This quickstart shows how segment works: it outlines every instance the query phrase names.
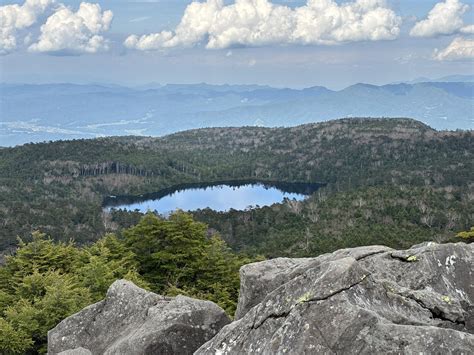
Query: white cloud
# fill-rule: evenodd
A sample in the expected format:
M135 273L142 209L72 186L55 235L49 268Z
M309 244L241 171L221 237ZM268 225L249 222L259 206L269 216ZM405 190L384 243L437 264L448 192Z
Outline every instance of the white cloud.
M470 60L474 59L474 40L458 37L451 42L449 46L442 50L435 50L434 58L441 61L450 60Z
M0 6L0 54L6 54L16 49L19 41L19 31L29 28L37 22L40 16L44 14L55 2L54 0L26 0L24 4L22 5L15 4L11 5Z
M410 32L410 35L416 37L432 37L442 35L450 35L459 32L472 31L472 26L464 26L464 22L462 16L469 10L469 6L460 2L459 0L446 0L443 2L438 3L429 11L427 18L417 22Z
M187 6L181 21L174 31L166 31L141 36L131 35L124 41L125 46L141 50L153 50L177 47L187 47L206 42L206 48L217 49L235 46L259 46L275 44L333 44L357 41L391 40L399 37L401 18L387 7L384 0L358 0L340 5L332 0L308 0L306 5L295 8L274 4L267 0L236 0L234 4L224 5L223 0L208 0L204 2L193 2Z
M474 25L469 25L467 26L466 26L460 29L460 32L464 34L474 34Z
M37 43L32 44L29 48L30 51L37 52L47 52L67 54L71 54L94 53L108 49L108 42L101 34L109 29L114 14L110 10L102 11L100 4L85 3L81 3L77 12L74 12L69 8L63 5L53 14L47 19L46 23L41 26L41 33Z

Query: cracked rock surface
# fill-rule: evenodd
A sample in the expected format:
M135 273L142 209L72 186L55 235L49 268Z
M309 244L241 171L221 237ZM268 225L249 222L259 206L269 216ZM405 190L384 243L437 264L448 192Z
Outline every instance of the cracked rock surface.
M471 354L474 348L474 301L473 254L474 244L446 244L424 243L407 250L399 251L380 246L374 246L346 249L309 259L290 259L282 258L246 265L241 270L241 286L236 321L226 326L212 339L197 350L195 354L238 354L242 353L261 354L330 354L377 353L398 354L402 353Z
M119 280L111 285L104 300L90 306L64 320L48 333L48 354L92 354L192 354L197 348L210 339L225 325L230 321L223 310L214 303L180 296L174 298L164 297L144 290L125 280Z

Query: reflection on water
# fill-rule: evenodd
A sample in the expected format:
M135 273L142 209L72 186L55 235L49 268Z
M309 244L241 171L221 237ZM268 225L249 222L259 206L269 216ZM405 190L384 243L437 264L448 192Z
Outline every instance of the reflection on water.
M279 186L257 183L242 184L207 186L183 188L168 191L168 194L159 193L155 196L149 198L143 197L134 199L125 197L116 200L110 199L106 202L107 206L119 209L135 210L137 209L143 212L150 210L163 214L167 214L171 211L178 209L189 211L200 209L209 208L219 211L226 211L230 209L242 210L252 207L273 205L271 204L282 202L284 198L302 200L309 194L317 189L318 185L277 184ZM285 192L282 188L282 185L288 187Z

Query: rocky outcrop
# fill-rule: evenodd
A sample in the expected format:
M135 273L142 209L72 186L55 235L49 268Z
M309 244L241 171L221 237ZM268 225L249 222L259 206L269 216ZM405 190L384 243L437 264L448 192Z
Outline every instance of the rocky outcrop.
M240 281L241 281L238 304L235 316L236 321L241 318L253 307L262 301L267 294L288 281L293 276L297 275L311 263L314 259L306 258L293 259L289 258L278 258L272 260L254 263L243 266L240 270Z
M92 355L92 353L88 350L81 347L74 349L72 349L60 352L58 355Z
M211 302L197 300L181 296L170 299L144 290L127 281L117 281L110 288L105 299L64 320L48 334L48 353L70 355L118 354L203 354L350 354L354 353L371 354L470 354L474 348L474 311L473 244L445 244L425 243L400 252L380 245L341 250L315 258L297 259L282 258L246 265L241 270L241 286L236 321L230 323L223 310Z
M474 311L473 244L445 244L425 243L404 251L397 251L386 247L374 246L342 250L310 259L276 259L244 266L241 270L241 289L236 321L223 328L214 338L197 350L196 354L233 354L237 353L268 354L290 353L303 354L401 353L470 354L474 348Z
M111 285L104 300L88 307L76 314L64 320L48 333L48 354L92 354L192 354L197 348L210 339L229 321L223 310L212 302L199 300L181 296L173 298L164 297L144 290L125 280L120 280Z

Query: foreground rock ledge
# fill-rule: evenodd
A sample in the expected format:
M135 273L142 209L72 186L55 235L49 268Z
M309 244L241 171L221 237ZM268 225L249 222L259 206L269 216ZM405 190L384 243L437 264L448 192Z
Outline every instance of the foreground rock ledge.
M336 354L351 354L355 353L372 354L472 354L474 347L474 313L473 244L445 244L425 243L404 251L397 251L386 247L376 246L347 249L309 259L276 259L248 265L241 268L241 289L236 321L223 328L214 338L197 350L196 354Z
M170 298L164 297L144 290L125 280L120 280L111 285L104 300L88 307L76 314L64 320L48 333L48 354L74 354L81 355L92 354L192 354L197 348L210 339L225 325L230 321L222 309L212 302L199 300L181 296Z

